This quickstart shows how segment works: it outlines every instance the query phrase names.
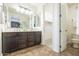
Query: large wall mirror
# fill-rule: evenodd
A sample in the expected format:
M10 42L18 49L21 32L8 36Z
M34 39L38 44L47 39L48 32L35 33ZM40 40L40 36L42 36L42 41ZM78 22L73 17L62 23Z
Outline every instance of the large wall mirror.
M9 22L9 27L12 28L20 28L21 31L26 31L31 29L35 27L40 27L40 17L37 15L35 15L34 11L29 9L30 8L26 8L20 5L15 6L11 5L13 6L8 5L8 7L5 3L4 7L4 11L6 16L5 21L7 22L4 22L8 24Z
M37 15L35 15L34 18L34 27L40 27L40 17Z
M3 21L2 18L3 20L2 15L2 5L0 5L0 24L3 24Z

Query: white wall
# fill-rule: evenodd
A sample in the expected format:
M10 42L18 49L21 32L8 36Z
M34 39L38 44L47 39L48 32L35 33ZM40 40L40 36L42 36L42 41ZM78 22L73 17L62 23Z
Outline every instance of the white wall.
M42 8L39 8L40 12L39 14L41 15L41 21L42 21L41 25L44 25L40 28L42 28L43 34L42 40L42 44L46 45L51 48L52 48L53 51L58 52L59 52L59 39L60 41L59 36L59 4L46 4L40 7ZM50 17L47 15L50 14Z
M76 20L75 21L76 25L75 28L76 26L76 31L75 35L79 35L79 5L78 3L76 10Z
M67 4L68 6L68 12L67 17L68 17L66 21L67 23L66 22L67 35L68 43L71 43L71 38L72 40L73 36L79 34L79 28L77 30L77 27L79 27L79 8L79 4ZM78 20L78 21L77 22L77 20ZM78 26L77 26L77 25L78 25Z
M0 56L2 56L2 35L1 35L3 27L4 27L2 23L3 23L2 20L3 19L2 16L2 9L0 4Z
M72 39L74 33L75 35L76 31L76 21L75 23L76 19L76 8L77 10L76 6L77 7L74 3L74 5L68 5L68 15L67 24L67 28L66 26L67 30L67 35L68 43L71 43L71 39Z
M61 22L60 26L61 30L60 34L60 38L61 50L60 48L61 52L65 50L67 47L67 32L66 34L67 30L66 28L67 24L67 17L68 9L67 4L62 3L61 6L61 19L60 24Z
M45 41L44 39L45 45L46 45L51 48L52 48L52 36L53 38L52 33L52 23L48 22L44 22L44 37Z
M52 24L53 20L53 11L54 7L53 9L54 6L53 5L55 4L51 3L49 4L48 2L46 5L45 3L44 10L45 20L43 21L51 22Z
M56 3L55 5L54 3L54 9L53 13L54 11L53 15L54 13L53 18L54 16L53 20L53 24L52 29L53 29L52 36L53 36L52 41L52 47L53 51L57 52L61 52L59 50L60 45L59 47L60 42L59 44L60 39L59 36L59 29L60 29L59 25L60 27L59 23L60 19L59 18L59 7L60 5Z
M53 16L53 12L52 11L54 10L51 11L52 8L53 10L53 6L52 2L51 4L47 3L43 5L43 44L48 46L48 47L52 48L52 25L53 21L52 23L53 17L52 14Z

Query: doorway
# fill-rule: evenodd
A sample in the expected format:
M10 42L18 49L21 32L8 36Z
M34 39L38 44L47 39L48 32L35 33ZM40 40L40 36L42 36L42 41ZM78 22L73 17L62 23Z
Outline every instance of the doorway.
M79 20L79 13L78 15L79 8L78 10L79 6L78 8L79 4L75 3L77 4L72 3L74 4L70 3L66 4L68 3L62 3L61 6L61 41L60 39L61 43L61 51L60 55L63 56L63 55L66 56L79 56L79 48L77 48L78 46L78 41L77 40L79 39L78 32L79 30L77 29L79 25L78 21L79 23L79 21L76 20Z

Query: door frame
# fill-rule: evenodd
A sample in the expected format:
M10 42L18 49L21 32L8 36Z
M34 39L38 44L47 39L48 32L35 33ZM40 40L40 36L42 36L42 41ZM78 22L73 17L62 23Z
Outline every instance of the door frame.
M61 2L59 7L59 13L61 14L59 15L59 27L60 29L59 29L59 51L60 51L60 55L62 51L64 51L64 49L62 47L67 47L67 42L66 42L66 45L61 45L64 44L62 43L63 39L62 39L63 37L62 37L63 32L62 32L64 29L62 30L62 18L63 16L62 16L62 8L63 8ZM66 37L66 32L65 32L65 35L64 35L65 37L64 40L67 40L67 37ZM63 6L66 7L66 5ZM66 31L66 28L65 28L65 31ZM65 17L67 16L65 15ZM66 8L65 8L66 9ZM66 10L65 11L66 11ZM65 25L66 25L66 24Z
M59 51L61 54L61 2L59 5L59 21L60 19L59 24Z

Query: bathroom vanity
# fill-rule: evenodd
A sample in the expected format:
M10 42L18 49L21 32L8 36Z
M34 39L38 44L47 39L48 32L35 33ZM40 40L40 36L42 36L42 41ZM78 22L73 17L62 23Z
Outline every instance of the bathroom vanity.
M37 31L29 32L31 31L27 32L2 32L2 50L3 54L8 53L22 49L27 48L32 46L39 45L41 42L41 31Z
M1 33L0 31L1 35L1 49L2 47L1 52L3 55L6 55L6 53L11 53L11 52L26 48L33 46L38 45L41 43L42 30L42 26L41 23L42 25L41 20L39 14L38 14L35 12L34 11L29 5L28 8L24 7L23 5L19 5L18 7L18 3L14 8L10 6L13 6L9 4L8 6L8 4L4 4L3 10L4 8L4 16L2 16L6 19L3 19L3 23L4 21L5 23L4 22L1 31L0 29ZM23 13L21 11L22 10L24 9L24 11L23 12L27 11L25 12L29 11L28 15L27 13ZM20 8L20 11L19 11L17 11L17 8Z

